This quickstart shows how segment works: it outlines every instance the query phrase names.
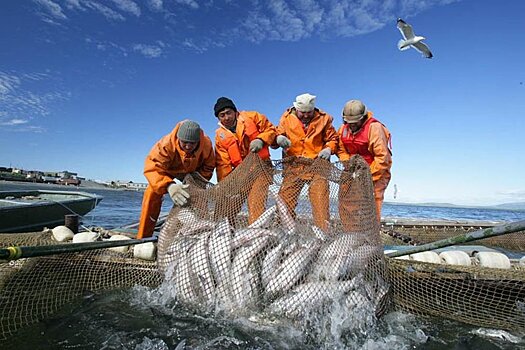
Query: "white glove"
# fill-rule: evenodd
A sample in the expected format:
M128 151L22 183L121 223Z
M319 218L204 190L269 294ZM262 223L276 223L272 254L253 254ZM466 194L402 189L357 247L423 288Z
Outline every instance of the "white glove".
M291 142L287 137L282 135L278 135L276 139L276 142L281 148L286 149L290 147L291 146Z
M320 151L318 155L319 158L329 160L331 155L331 148L327 147Z
M168 187L167 189L169 194L171 198L175 204L181 206L185 204L186 204L187 200L190 196L188 192L184 190L189 187L189 184L178 184L174 182L172 182Z
M255 140L251 141L249 148L250 148L250 152L255 153L259 152L263 147L264 146L264 142L260 139L253 139Z

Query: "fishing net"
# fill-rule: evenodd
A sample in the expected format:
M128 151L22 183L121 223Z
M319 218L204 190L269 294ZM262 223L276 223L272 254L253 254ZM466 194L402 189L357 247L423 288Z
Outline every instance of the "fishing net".
M382 240L385 245L403 245L407 244L414 245L418 245L432 242L443 239L494 226L494 223L481 222L476 225L472 223L450 222L439 221L435 222L404 222L401 219L400 222L384 224L382 228ZM525 231L521 231L513 233L495 237L486 238L468 243L464 245L482 245L502 248L513 251L525 252Z
M101 249L75 253L68 253L43 257L25 258L8 262L0 262L0 341L4 340L21 328L40 321L53 314L67 304L77 301L88 293L101 292L118 288L131 287L135 285L157 286L161 283L162 279L154 262L133 258L133 253L118 253L108 249ZM56 245L60 243L53 239L51 229L41 232L14 234L0 234L0 248L5 248L9 246L33 246Z
M163 284L170 286L178 302L198 312L226 315L252 315L257 313L306 325L323 322L324 316L338 314L339 325L372 324L387 308L392 299L396 307L418 314L440 316L472 324L525 332L524 270L515 261L509 269L489 268L477 265L467 266L425 263L412 260L384 259L383 242L376 216L369 166L358 156L347 162L332 164L323 160L285 159L271 164L251 155L221 183L213 185L193 173L186 177L191 197L189 206L172 209L159 235L157 261L150 262L133 258L132 254L104 249L0 262L0 341L7 338L21 328L44 319L67 304L77 301L87 293L141 285L155 287ZM56 245L49 231L36 233L0 235L0 247ZM414 231L409 233L422 243L435 238ZM395 244L399 244L399 239L389 235Z
M347 163L337 165L321 159L290 158L275 162L272 166L256 156L249 156L225 180L212 187L190 174L185 180L189 185L191 202L188 207L172 209L159 235L158 248L158 265L167 282L174 286L177 300L187 306L211 313L251 315L255 312L301 322L317 322L336 308L349 317L363 309L370 313L362 319L373 319L384 311L389 301L389 286L377 219L371 177L368 165L359 157L354 157Z
M420 315L428 315L455 320L479 326L513 331L521 334L525 333L525 270L523 266L514 263L510 269L489 268L475 265L467 266L426 263L412 260L394 259L388 258L390 280L392 284L393 297L396 307Z

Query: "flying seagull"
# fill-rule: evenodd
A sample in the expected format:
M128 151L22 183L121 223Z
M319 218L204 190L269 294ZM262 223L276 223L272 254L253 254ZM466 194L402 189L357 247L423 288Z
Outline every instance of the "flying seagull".
M400 18L398 18L397 23L397 27L401 33L404 39L401 39L398 43L398 48L402 51L409 49L411 47L415 48L418 51L426 58L432 58L433 56L427 45L421 41L427 39L424 37L415 35L412 27Z

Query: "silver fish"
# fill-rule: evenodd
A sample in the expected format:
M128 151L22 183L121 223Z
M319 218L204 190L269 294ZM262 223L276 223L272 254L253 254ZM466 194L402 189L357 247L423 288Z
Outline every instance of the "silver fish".
M198 294L196 292L193 288L192 277L190 270L188 255L188 251L183 249L180 253L179 262L177 265L174 275L174 285L177 298L180 302L187 304L191 304L197 302L198 298Z
M191 271L196 278L200 290L205 302L210 302L214 300L215 285L213 279L212 273L208 258L208 243L211 232L206 232L201 235L198 240L189 251L189 262L191 269Z
M333 240L330 244L323 246L319 254L319 256L314 266L311 276L314 280L324 280L333 281L346 278L349 276L350 269L354 266L361 266L359 265L354 265L354 258L358 256L351 253L361 245L364 240L356 234L342 234Z
M274 272L265 288L266 296L270 299L285 293L297 283L307 272L308 267L319 250L319 244L311 244L300 248L285 258L285 259Z
M264 212L262 213L258 219L248 226L248 228L264 228L268 226L270 222L274 219L274 214L275 214L277 210L277 206L275 205L269 208Z
M302 319L308 312L313 311L330 301L334 301L340 298L349 291L356 288L362 279L360 278L355 278L350 281L326 282L314 282L306 283L296 286L288 293L274 302L268 307L268 311L273 314L280 315L295 319Z
M290 212L288 207L281 197L277 194L275 197L276 204L281 224L287 235L293 235L296 231L296 224L295 220Z
M252 285L253 279L253 271L249 269L251 264L254 263L255 259L270 242L270 236L256 237L251 241L249 245L242 246L238 251L234 258L232 265L230 276L230 287L232 295L232 300L235 306L240 307L252 306L257 303L256 295L254 286Z
M283 254L285 242L281 242L267 253L263 261L261 272L261 281L263 288L267 288L266 287L275 271L278 267L280 261Z
M269 230L262 228L246 228L240 230L236 232L232 241L232 249L236 249L247 243L251 242L253 240L258 237L273 236L277 237L278 233L273 230Z
M211 235L209 242L209 258L210 264L215 280L218 284L229 277L231 267L232 235L231 228L226 218L223 218L217 225Z

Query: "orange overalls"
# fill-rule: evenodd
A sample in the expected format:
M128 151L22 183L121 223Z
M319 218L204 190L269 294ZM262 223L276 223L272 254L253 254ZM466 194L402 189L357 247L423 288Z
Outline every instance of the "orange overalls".
M268 146L273 143L276 136L276 130L272 123L263 114L253 111L240 111L237 120L236 129L234 133L219 123L219 127L216 131L215 137L217 178L218 182L223 181L242 161L250 152L249 148L250 142L258 138L264 142L264 146L258 153L262 160L269 160L270 156ZM269 183L267 177L258 177L253 183L248 193L248 203L249 223L253 222L263 213L268 193L268 189ZM243 203L239 201L230 215L237 214Z
M291 142L291 147L283 152L283 156L294 156L315 159L321 150L327 147L331 149L333 154L337 151L338 134L332 124L333 118L328 114L322 110L316 109L313 117L306 128L296 115L295 108L292 107L284 112L280 119L279 125L277 129L279 135L286 136ZM300 172L305 166L298 165L291 167L285 168L283 175L283 180L282 185L279 191L279 195L287 205L292 213L297 206L299 194L306 183L309 183L309 196L312 208L314 223L323 230L327 230L330 216L329 213L329 186L327 180L321 176Z
M167 193L167 187L175 178L182 181L185 175L192 172L197 172L208 181L212 176L215 165L215 155L210 138L201 130L200 142L193 154L186 154L180 147L177 136L177 132L182 122L180 122L175 127L172 132L161 139L155 144L146 158L144 169L144 174L148 181L148 186L144 194L138 234L137 238L143 238L152 236L161 208L163 195Z

